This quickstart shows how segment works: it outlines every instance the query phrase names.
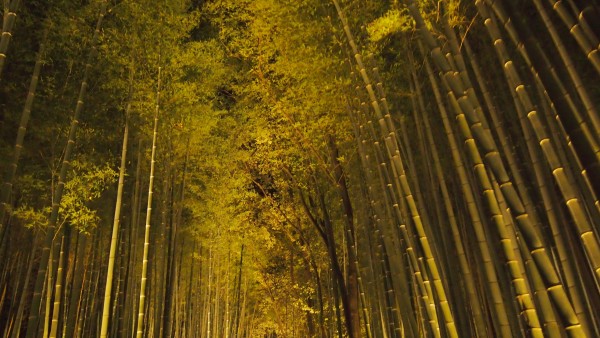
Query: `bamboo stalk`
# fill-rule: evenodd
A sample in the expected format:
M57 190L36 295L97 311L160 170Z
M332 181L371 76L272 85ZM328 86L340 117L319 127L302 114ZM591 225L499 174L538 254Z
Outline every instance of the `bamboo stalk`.
M0 38L0 81L2 78L2 73L4 66L6 58L7 51L12 37L12 30L13 30L17 15L16 12L20 6L21 0L8 0L7 11L3 17L3 25Z
M145 290L146 292L148 264L148 257L150 241L151 218L152 210L152 203L154 180L156 148L157 144L158 124L158 119L160 107L161 77L161 72L162 68L159 64L158 70L157 81L156 102L154 116L154 125L152 142L151 159L148 190L148 196L144 242L142 258L142 267L140 293L138 309L138 314L136 334L136 338L142 338L144 330L145 302L146 298Z
M127 105L125 111L125 121L122 145L121 159L117 189L117 193L112 232L107 271L101 325L100 337L104 338L108 336L108 332L111 300L113 275L119 235L120 219L123 192L127 158L127 151L129 131L129 113L131 106L131 101L133 86L133 69L130 70L130 79L128 99Z

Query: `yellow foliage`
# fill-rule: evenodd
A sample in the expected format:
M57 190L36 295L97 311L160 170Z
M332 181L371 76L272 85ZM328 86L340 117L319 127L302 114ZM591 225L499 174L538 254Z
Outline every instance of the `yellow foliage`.
M388 10L385 15L368 24L367 31L369 35L369 39L374 42L377 42L394 33L407 31L412 29L412 20L405 9L401 11L397 9Z

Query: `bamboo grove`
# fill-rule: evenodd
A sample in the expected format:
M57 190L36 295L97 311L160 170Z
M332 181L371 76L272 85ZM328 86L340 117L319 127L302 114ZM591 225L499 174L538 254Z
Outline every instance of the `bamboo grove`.
M596 0L430 0L373 1L367 0L136 0L5 0L0 45L0 329L1 337L298 337L394 338L399 337L600 337L600 3Z

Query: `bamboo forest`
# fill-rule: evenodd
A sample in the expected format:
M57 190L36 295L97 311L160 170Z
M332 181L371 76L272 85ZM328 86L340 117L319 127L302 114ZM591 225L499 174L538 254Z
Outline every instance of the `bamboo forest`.
M546 337L555 338L599 338L600 326L600 0L3 0L0 58L0 338L148 338L423 338Z

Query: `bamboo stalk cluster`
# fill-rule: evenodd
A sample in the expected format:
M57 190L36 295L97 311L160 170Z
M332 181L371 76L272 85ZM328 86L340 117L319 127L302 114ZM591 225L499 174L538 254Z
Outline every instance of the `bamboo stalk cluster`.
M474 28L459 38L455 28L450 26L442 5L435 33L416 1L405 1L406 8L416 24L417 35L407 44L408 78L411 94L410 114L403 111L390 113L382 83L373 84L371 79L379 71L365 66L340 4L334 0L347 40L354 70L359 74L355 107L351 113L357 142L375 231L384 235L383 245L375 255L394 256L391 268L405 271L389 274L391 280L379 285L385 289L394 284L393 300L372 298L370 322L385 322L373 336L423 336L479 336L592 337L598 335L597 299L598 295L598 187L595 182L598 168L597 146L599 131L594 121L598 116L587 87L573 66L572 58L587 58L593 70L595 54L589 41L597 42L594 30L587 21L596 8L586 6L587 17L574 3L568 10L564 1L550 2L552 7L535 0L533 5L554 45L543 47L520 7L530 6L481 0L475 2L478 18L487 32L487 54L478 55L472 50L470 39L486 32ZM562 39L569 38L568 33L575 37L585 55L573 55L565 49ZM556 10L569 32L560 34L549 16L548 9ZM481 57L486 57L486 68L497 67L498 78L486 77L480 67ZM509 101L500 103L502 96L489 92L490 85L505 92ZM362 280L378 280L373 268L364 266L372 274ZM457 262L446 261L443 257L452 253L458 256ZM400 297L408 286L413 301ZM558 58L548 55L550 49L558 50ZM424 98L433 95L434 103L426 104ZM383 306L394 308L398 316L392 311L380 311ZM575 23L572 16L577 13L580 21ZM413 125L414 133L402 124ZM415 49L422 59L412 56ZM423 76L429 79L423 83L418 79ZM432 136L441 132L446 138ZM372 256L366 264L374 265ZM568 81L559 74L568 74Z

